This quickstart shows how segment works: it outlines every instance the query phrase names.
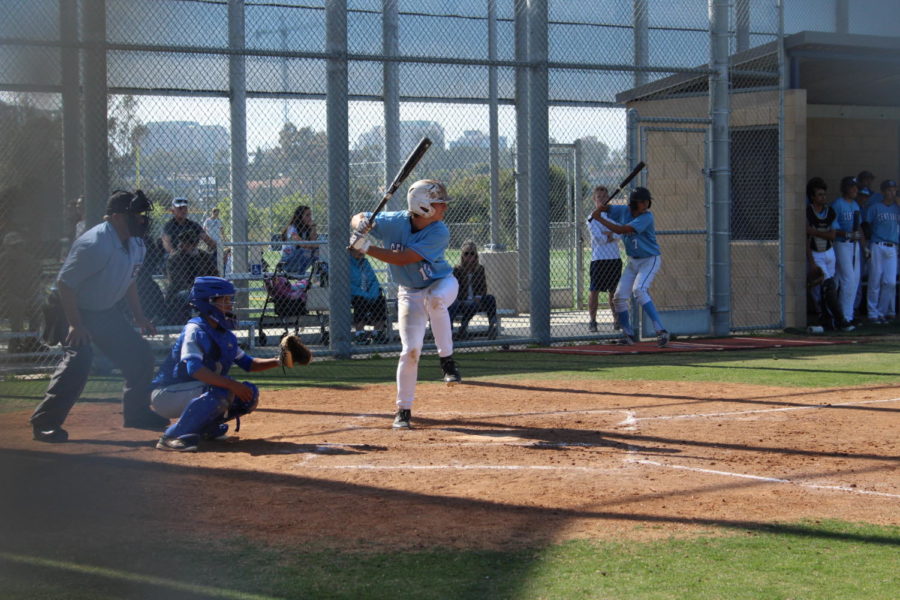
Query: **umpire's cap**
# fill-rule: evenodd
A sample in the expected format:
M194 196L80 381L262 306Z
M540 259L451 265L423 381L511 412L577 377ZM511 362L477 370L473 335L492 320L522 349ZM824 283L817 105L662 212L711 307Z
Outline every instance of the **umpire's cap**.
M106 210L106 215L121 214L138 214L150 211L152 208L152 204L141 189L131 192L124 190L115 190L108 200Z

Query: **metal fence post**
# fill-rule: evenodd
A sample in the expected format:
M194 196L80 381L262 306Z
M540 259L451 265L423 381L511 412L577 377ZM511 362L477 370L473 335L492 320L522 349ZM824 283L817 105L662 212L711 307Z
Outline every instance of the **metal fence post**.
M328 243L330 262L329 266L330 346L337 357L346 358L351 355L350 332L351 319L350 310L350 280L346 246L349 233L349 169L348 102L347 31L347 0L330 0L326 4L327 87L328 179Z
M549 254L550 250L549 201L548 57L548 11L547 0L529 0L528 41L530 70L529 85L529 107L530 125L528 138L530 151L530 233L530 262L531 266L530 319L532 334L541 345L548 345L551 339L550 316L550 283Z
M232 52L229 56L229 87L231 138L231 202L232 240L236 242L248 242L247 207L247 134L246 111L246 76L245 57L242 53L245 48L245 27L244 0L228 0L229 47ZM249 270L248 247L243 245L233 247L233 263L235 272L244 273Z
M84 204L86 225L90 227L100 222L105 208L105 203L109 193L108 156L109 151L107 114L108 106L106 42L106 0L86 0L82 5L82 16L83 36L86 46L83 56L84 90L83 113L84 129L84 149L83 153L85 192Z
M710 116L712 120L712 165L711 170L713 197L712 205L713 239L712 249L713 277L713 333L718 336L727 336L730 332L731 316L730 187L730 150L729 127L730 107L728 61L729 55L729 0L710 0L711 74L709 82L710 98Z

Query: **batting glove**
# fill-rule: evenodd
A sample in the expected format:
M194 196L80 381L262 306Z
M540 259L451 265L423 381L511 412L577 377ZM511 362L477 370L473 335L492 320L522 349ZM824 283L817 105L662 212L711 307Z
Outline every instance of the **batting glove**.
M371 245L367 235L358 233L353 233L350 238L349 247L362 253L365 254Z
M355 232L359 234L363 235L367 234L370 230L372 226L368 218L362 217L358 223L357 227L355 228Z

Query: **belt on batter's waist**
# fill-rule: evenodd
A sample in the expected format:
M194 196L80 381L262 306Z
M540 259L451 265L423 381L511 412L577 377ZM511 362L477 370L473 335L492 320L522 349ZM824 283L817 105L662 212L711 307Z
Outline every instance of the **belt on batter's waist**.
M896 244L888 242L876 242L877 244L889 247L894 247Z

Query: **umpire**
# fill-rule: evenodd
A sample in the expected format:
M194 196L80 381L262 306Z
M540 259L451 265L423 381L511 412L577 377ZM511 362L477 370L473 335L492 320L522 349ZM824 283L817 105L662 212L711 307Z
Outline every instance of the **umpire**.
M153 324L145 318L137 293L135 281L145 256L144 236L149 225L148 211L153 207L141 190L133 192L118 190L108 200L104 222L85 232L73 245L58 275L57 284L61 306L68 323L68 333L63 343L64 356L52 377L44 398L31 417L34 439L41 442L58 443L68 441L68 433L61 427L69 412L81 394L88 378L93 356L92 343L111 359L124 375L123 402L124 427L161 430L169 421L150 411L150 382L155 368L151 348L127 319L119 302L125 298L137 325L150 334L155 332Z

